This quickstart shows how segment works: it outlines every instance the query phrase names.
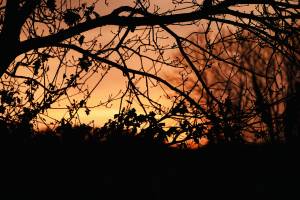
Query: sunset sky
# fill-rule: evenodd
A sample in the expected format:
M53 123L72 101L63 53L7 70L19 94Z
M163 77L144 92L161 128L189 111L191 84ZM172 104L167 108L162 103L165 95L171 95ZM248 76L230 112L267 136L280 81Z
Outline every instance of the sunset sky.
M104 105L107 100L114 97L120 98L127 86L128 80L121 71L113 67L109 69L105 75L105 64L100 63L101 67L94 67L100 70L96 73L89 69L88 72L84 73L85 78L90 77L83 88L93 92L86 105L91 108L91 112L87 116L85 108L79 109L79 113L80 123L89 123L93 122L96 126L102 125L109 119L113 118L114 114L118 113L120 108L120 101L117 100ZM139 70L143 67L146 72L157 75L161 78L178 87L178 81L180 77L179 70L169 66L152 63L149 58L158 61L160 55L157 49L146 49L154 43L153 40L159 38L157 44L167 49L164 53L163 57L171 60L178 56L180 57L178 48L174 49L172 46L176 43L175 39L166 32L157 26L153 32L158 35L149 38L150 44L144 45L139 43L132 47L135 51L138 47L146 48L141 50L144 57L141 62L139 55L135 55L125 62L129 68ZM54 79L54 74L59 70L58 79L62 79L62 83L66 81L62 77L64 72L69 79L74 72L79 60L83 55L70 49L65 58L67 64L64 68L59 67L59 58L55 57L50 59L47 64L49 68L47 75L49 80ZM48 122L54 119L68 118L68 110L65 106L75 101L80 101L84 97L83 93L77 95L75 90L71 88L69 91L69 99L65 97L55 102L47 112L41 115ZM85 37L85 44L96 40L97 46L93 47L96 51L99 45L99 50L102 50L112 39L118 31L119 26L106 26L104 27L99 27L81 34ZM169 14L168 11L173 11L177 9L176 13L186 13L198 9L198 5L190 8L192 1L187 1L187 4L179 5L175 6L172 0L151 0L149 10L151 12L158 9L158 13L165 13ZM207 20L201 20L196 23L191 22L182 24L168 25L168 28L183 38L187 37L193 32L203 32L208 25ZM115 9L121 6L134 6L134 0L108 0L108 6L103 0L95 4L95 10L100 16L104 16L110 13ZM150 86L149 91L153 101L158 102L163 106L168 107L174 102L174 99L167 99L166 95L174 96L175 92L163 86L154 87ZM145 42L151 35L144 34L145 27L137 27L134 31L128 35L125 41L135 37L148 37L141 40ZM80 0L76 1L68 1L67 5L65 9L75 8L85 3L89 5L95 1L89 0L83 1ZM27 66L22 66L17 69L17 75L25 75L32 76L32 69ZM35 30L45 37L49 32L48 25L36 25ZM144 92L146 83L145 78L137 77L141 79L133 83ZM139 113L143 112L136 99L134 99L132 105ZM119 58L116 51L107 58L117 63ZM35 94L39 103L43 98L43 91L41 90ZM212 35L217 32L216 25L212 22L210 33ZM60 21L60 28L68 28L65 22ZM26 33L21 33L21 41L27 39ZM74 44L78 46L78 40L77 36L72 39ZM121 31L120 35L124 34L126 27ZM16 61L20 60L25 55L21 55ZM130 41L128 47L135 42ZM84 44L83 49L90 46ZM126 106L126 102L123 102L122 107ZM203 0L198 0L200 6ZM119 42L117 37L113 42ZM114 47L114 44L104 49ZM246 7L245 12L251 7ZM43 81L40 75L39 81ZM101 53L100 57L106 55ZM142 99L142 103L146 102ZM102 81L97 85L100 80Z
M88 105L93 106L97 105L101 101L106 101L109 96L113 96L117 94L120 90L124 90L126 85L126 80L121 72L115 69L111 69L99 86L95 90L92 96L89 101ZM95 126L101 125L109 119L113 118L114 114L118 113L119 109L119 101L116 101L109 104L109 108L101 107L93 108L88 116L85 114L85 110L83 109L79 111L81 122L88 123L94 121ZM96 8L97 12L101 15L105 15L110 13L114 9L120 6L129 5L133 5L131 0L121 0L117 1L108 1L110 5L106 6L103 1L96 4ZM160 1L158 0L152 0L150 8L154 8L155 4L160 7L160 12L164 12L174 7L171 0ZM187 26L183 27L177 26L169 26L179 35L185 37L193 31L198 29L194 26ZM151 95L159 102L164 105L168 105L170 103L163 96L163 91L159 88L153 88L151 91ZM109 32L117 27L108 26L101 29L102 36L101 38L101 42L105 43L110 40L112 35L112 34ZM66 115L67 111L58 109L49 109L48 114L52 117L58 119ZM95 35L99 34L99 29L95 29L85 33L86 38L92 37ZM99 80L99 77L95 76L89 82L90 86L94 84ZM139 66L137 60L132 59L130 66ZM168 52L170 55L170 57L175 56L178 50L172 52ZM164 76L170 75L170 71L168 69L164 72L161 73L166 75ZM170 40L165 40L166 43L171 42L175 42ZM137 107L137 111L141 111L139 107Z
M197 140L200 134L210 140L208 134L230 141L245 139L244 133L249 133L253 140L262 138L275 141L274 132L285 132L294 125L287 123L290 111L294 116L288 105L296 91L297 84L298 46L299 5L292 1L279 1L263 3L239 1L218 0L207 2L203 0L190 1L172 0L118 0L48 0L46 1L0 1L0 21L1 41L12 45L3 48L0 60L3 66L1 73L1 100L0 115L2 119L23 122L32 122L34 128L47 127L51 129L69 122L74 126L84 124L98 127L112 119L121 111L126 117L119 117L115 120L122 125L124 119L127 132L131 126L139 127L131 131L137 133L147 127L154 133L157 128L170 138L175 133L174 141L184 134L186 140ZM146 114L137 118L134 112L125 113L133 108L140 114Z

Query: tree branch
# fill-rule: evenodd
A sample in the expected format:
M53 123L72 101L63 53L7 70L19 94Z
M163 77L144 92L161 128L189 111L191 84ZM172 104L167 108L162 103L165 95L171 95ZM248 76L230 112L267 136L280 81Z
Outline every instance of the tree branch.
M75 45L58 43L59 44L52 45L54 46L71 49L88 56L95 60L99 61L97 62L102 62L107 64L118 69L124 73L130 73L134 74L148 77L153 79L163 84L175 92L184 97L194 106L198 109L204 114L205 114L208 119L211 119L211 115L208 114L205 109L201 107L198 103L187 94L174 86L167 81L153 74L148 73L144 71L141 71L121 66L120 64L114 62L98 56L93 54L90 52L79 47Z
M20 54L30 51L30 50L39 48L64 41L64 40L84 32L95 28L109 25L126 26L135 26L133 27L142 26L148 26L163 25L178 23L189 22L206 18L210 15L224 14L225 11L214 9L203 11L199 10L188 13L168 15L163 16L155 15L149 15L141 17L135 17L117 16L118 12L113 11L112 13L102 17L86 22L80 23L77 25L61 31L55 34L39 38L35 38L31 39L21 42L19 53ZM128 10L128 6L127 9L123 9L117 8L121 11Z

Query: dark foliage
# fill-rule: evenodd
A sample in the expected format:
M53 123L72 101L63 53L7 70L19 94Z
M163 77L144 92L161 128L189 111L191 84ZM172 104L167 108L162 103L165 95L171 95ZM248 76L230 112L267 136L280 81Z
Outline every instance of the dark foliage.
M114 199L197 199L201 198L210 199L222 198L239 199L271 199L278 197L290 199L299 197L297 182L300 178L296 147L286 146L251 145L247 146L233 145L218 145L210 146L197 150L183 150L142 143L133 138L122 140L101 145L71 148L60 146L56 148L34 147L24 149L2 148L1 159L2 163L1 178L1 195L7 195L12 198L22 197L31 199L44 197L51 198Z
M20 195L24 198L50 197L55 198L114 199L195 199L200 198L213 199L218 198L243 199L274 198L280 196L287 198L299 196L296 182L300 179L297 159L298 145L248 145L228 144L208 145L196 150L172 148L163 143L159 134L165 134L161 126L154 125L155 118L153 114L149 116L137 115L133 109L129 112L117 115L101 128L94 129L86 125L74 126L63 120L60 126L54 130L47 130L40 132L35 131L30 124L0 122L1 140L1 159L2 165L0 194L5 194L12 198ZM141 134L136 134L136 128L141 128L143 123L149 123L146 127L142 129ZM149 139L147 131L151 131L153 137ZM19 144L27 144L26 148Z

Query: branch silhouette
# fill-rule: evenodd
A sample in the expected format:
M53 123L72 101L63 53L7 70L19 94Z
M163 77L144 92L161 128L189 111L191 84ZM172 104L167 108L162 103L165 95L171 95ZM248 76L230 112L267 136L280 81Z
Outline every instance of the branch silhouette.
M278 0L254 0L172 1L167 10L151 1L134 1L114 7L107 1L97 0L93 2L42 0L35 1L23 0L1 1L0 12L0 89L0 119L7 121L32 123L36 126L57 127L64 121L76 124L82 124L83 113L90 117L94 108L109 108L118 104L120 114L124 107L129 111L135 107L146 115L154 112L157 122L164 124L167 130L169 121L175 124L170 131L161 131L159 137L164 138L161 134L168 135L170 145L174 144L185 145L192 141L196 145L201 146L200 141L246 143L250 141L279 142L289 138L288 132L297 132L298 111L292 112L287 104L297 98L299 56L300 52L298 47L300 8L297 2ZM124 83L117 91L99 92L102 85L114 86L112 77ZM63 113L60 119L52 116L58 110ZM293 124L287 123L288 115L293 116ZM98 94L98 103L91 100ZM154 94L159 91L159 95Z

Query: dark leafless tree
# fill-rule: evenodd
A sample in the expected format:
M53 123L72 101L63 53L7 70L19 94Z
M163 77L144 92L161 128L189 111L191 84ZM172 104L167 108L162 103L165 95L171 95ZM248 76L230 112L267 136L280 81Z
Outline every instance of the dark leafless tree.
M278 82L277 78L280 74L273 64L266 64L262 67L259 62L265 62L265 59L252 59L255 65L245 66L238 54L240 50L229 50L231 44L238 48L245 43L241 41L251 41L257 57L263 56L264 52L260 52L254 44L262 49L270 49L272 59L268 62L275 62L272 53L290 65L284 65L289 75L289 89L297 86L294 76L299 70L299 47L295 45L299 37L299 1L277 0L235 0L191 1L175 0L169 1L166 9L150 0L132 0L119 7L113 7L114 1L104 0L87 1L55 0L21 0L9 1L1 0L0 5L0 58L1 94L0 117L4 120L46 123L50 121L48 111L56 109L66 109L66 120L78 119L78 111L84 109L87 115L94 106L106 106L114 100L119 99L121 108L126 105L139 107L146 114L152 111L161 116L158 123L168 119L173 119L184 127L194 127L181 134L173 134L171 144L199 138L208 133L220 137L216 130L225 130L220 134L233 141L236 136L225 136L234 132L228 121L213 109L218 108L219 112L226 112L231 102L225 99L229 85L246 84L238 87L241 95L253 93L257 102L252 102L254 112L249 112L237 124L243 126L244 121L255 122L255 116L260 115L263 131L267 130L271 139L277 140L270 135L278 129L274 125L274 110L264 109L274 103L266 95L271 98L269 89L283 87L286 82ZM126 81L124 87L119 93L96 105L92 105L88 102L93 92L113 70L120 71ZM226 72L222 79L223 84L219 84L210 76L205 76L207 70L220 72L224 66ZM160 88L164 98L171 102L171 107L159 102L151 93L156 88ZM228 71L248 74L251 80L233 81ZM181 69L182 83L173 82L165 76ZM181 33L188 28L195 31L187 37ZM198 80L188 87L186 85L190 79ZM173 56L177 51L181 54L177 58ZM200 59L194 55L203 55ZM252 83L250 92L248 83ZM245 53L245 61L249 58ZM203 42L196 40L202 38ZM292 93L297 89L291 89ZM197 89L198 95L194 95ZM110 9L108 13L103 12Z

